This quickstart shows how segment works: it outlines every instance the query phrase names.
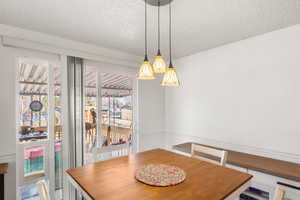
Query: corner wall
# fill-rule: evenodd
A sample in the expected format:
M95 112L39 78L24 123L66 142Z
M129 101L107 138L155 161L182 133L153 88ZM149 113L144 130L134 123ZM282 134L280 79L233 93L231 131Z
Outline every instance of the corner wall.
M165 138L164 127L165 123L164 118L165 115L164 110L165 104L164 106L165 91L164 87L160 86L161 77L154 80L145 80L139 81L138 91L139 95L138 97L139 107L138 113L139 115L139 150L143 151L155 148L163 148L165 145Z
M300 162L300 149L299 145L300 137L300 80L299 76L300 72L300 25L273 32L213 49L176 60L175 64L182 84L180 88L167 88L165 100L166 110L166 122L167 148L174 144L189 141L199 142L251 153Z

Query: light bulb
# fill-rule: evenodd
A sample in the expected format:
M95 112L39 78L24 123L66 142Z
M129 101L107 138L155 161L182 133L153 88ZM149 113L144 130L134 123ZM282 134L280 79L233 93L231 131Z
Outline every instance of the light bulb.
M137 77L137 79L146 80L156 79L155 78L153 68L150 62L146 60L145 60L140 67Z

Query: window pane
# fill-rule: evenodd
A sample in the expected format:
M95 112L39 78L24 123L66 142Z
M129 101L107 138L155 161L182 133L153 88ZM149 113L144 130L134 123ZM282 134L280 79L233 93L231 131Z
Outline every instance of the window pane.
M45 153L45 149L43 146L39 145L37 146L35 146L25 147L24 152L24 177L27 178L37 177L44 176L45 172L45 161L44 157Z
M96 89L97 83L97 72L95 71L86 71L85 76L85 110L84 115L85 123L85 132L83 148L84 148L84 162L87 163L91 162L92 158L92 148L96 145L97 131L97 87Z
M19 133L18 137L20 142L26 141L30 141L42 139L46 139L48 136L48 76L47 65L37 64L32 64L21 61L19 65L19 82L20 86L19 95L19 125L20 123Z
M20 188L20 199L23 200L38 200L43 199L43 191L45 190L49 191L49 185L47 180L42 180L37 183L31 184L30 184L24 187Z
M102 73L101 76L101 96L102 100L101 111L101 136L102 146L114 145L126 143L131 143L132 137L132 116L133 112L132 107L132 82L130 78L126 76L122 75L118 75L107 73Z

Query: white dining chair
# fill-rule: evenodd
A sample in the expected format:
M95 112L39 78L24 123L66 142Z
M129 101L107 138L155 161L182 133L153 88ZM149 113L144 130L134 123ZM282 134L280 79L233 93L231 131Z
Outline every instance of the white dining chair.
M129 155L130 151L130 147L129 144L125 143L127 144L111 145L104 147L98 148L94 148L93 151L93 158L94 162L102 161L107 160L118 157Z
M47 187L45 182L43 181L38 181L37 183L39 190L39 192L40 200L51 200L50 197L49 191Z
M285 190L279 187L278 186L275 192L274 199L275 200L284 200L285 196Z
M216 163L222 166L225 166L227 161L228 153L227 151L221 150L216 149L200 145L196 144L192 144L191 153L192 157L199 158L199 159L214 163ZM215 157L220 158L220 162L215 161L207 158L202 155L201 154L207 155ZM200 156L198 153L198 155L196 154L197 152L200 153Z

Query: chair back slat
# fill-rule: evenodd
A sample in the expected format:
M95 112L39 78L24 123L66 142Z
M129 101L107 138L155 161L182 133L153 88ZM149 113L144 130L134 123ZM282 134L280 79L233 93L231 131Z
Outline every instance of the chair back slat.
M285 190L281 188L278 187L276 190L274 198L274 200L284 200L285 196Z
M37 183L39 190L39 194L40 200L50 200L50 196L49 191L44 181L38 181Z
M218 163L219 165L224 166L226 165L228 154L228 152L223 150L220 150L208 147L196 144L192 144L192 146L191 153L192 157L196 157L206 161L216 163L211 160L207 158L200 156L196 155L196 151L197 152L208 155L215 157L221 158L220 159L220 163Z
M118 145L111 145L106 147L96 148L93 150L93 154L94 162L107 160L118 157L129 155L130 151L129 144L122 144Z

